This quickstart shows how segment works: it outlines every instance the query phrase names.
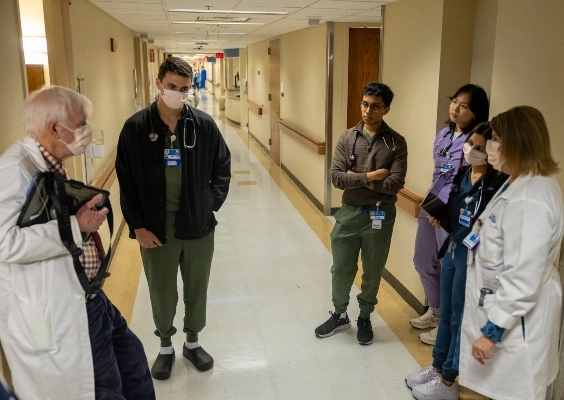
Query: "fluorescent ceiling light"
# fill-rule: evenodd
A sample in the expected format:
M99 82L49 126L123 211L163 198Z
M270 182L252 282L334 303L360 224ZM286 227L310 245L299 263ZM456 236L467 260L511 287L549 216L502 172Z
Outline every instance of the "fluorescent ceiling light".
M265 25L265 23L261 23L239 22L224 22L196 21L174 21L171 23L176 24L190 24L211 25L241 25L245 24L246 25Z
M211 32L213 33L209 33L209 35L244 35L247 33L243 33L225 32ZM201 35L201 33L199 32L173 32L176 34L196 35Z
M172 12L197 13L210 13L233 14L245 14L268 15L286 15L290 12L268 11L251 11L229 10L222 10L200 9L170 9L167 11Z

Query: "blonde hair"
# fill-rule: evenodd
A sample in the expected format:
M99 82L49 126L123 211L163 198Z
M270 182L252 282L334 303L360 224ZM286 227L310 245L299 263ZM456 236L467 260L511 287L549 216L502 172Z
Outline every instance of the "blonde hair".
M547 176L559 172L558 163L552 158L549 133L544 117L540 111L530 106L518 106L498 115L491 120L490 126L497 134L502 142L501 151L509 171L517 176L527 174Z
M84 96L72 90L58 86L48 86L40 89L31 93L25 101L22 120L27 134L34 137L50 122L54 121L63 123L68 123L70 118L78 114L83 114L87 119L91 114L93 109L91 101Z

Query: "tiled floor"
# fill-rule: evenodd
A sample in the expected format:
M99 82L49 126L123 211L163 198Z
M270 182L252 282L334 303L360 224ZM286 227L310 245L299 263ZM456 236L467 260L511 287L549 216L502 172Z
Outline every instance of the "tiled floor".
M358 307L354 297L359 291L353 284L349 313L354 327L329 338L317 339L314 334L315 327L327 319L331 309L331 256L328 249L328 233L334 222L322 216L277 167L273 167L263 153L249 141L243 130L226 123L212 102L210 94L203 93L201 107L215 118L231 150L233 175L228 199L216 217L219 222L215 235L215 251L209 290L207 326L200 335L200 342L216 361L212 371L200 373L181 355L184 336L182 332L183 304L179 304L175 324L180 332L172 338L177 357L171 378L166 381L155 381L158 399L230 399L245 400L293 399L412 399L411 392L405 387L404 377L430 362L430 346L421 345L415 333L406 321L416 315L386 283L382 283L380 302L372 318L376 342L370 346L362 347L357 344L355 321L358 315ZM158 354L159 342L154 333L147 283L141 272L130 326L143 342L151 365ZM127 257L129 266L141 270L137 243L123 235L115 257ZM464 399L482 398L463 394Z

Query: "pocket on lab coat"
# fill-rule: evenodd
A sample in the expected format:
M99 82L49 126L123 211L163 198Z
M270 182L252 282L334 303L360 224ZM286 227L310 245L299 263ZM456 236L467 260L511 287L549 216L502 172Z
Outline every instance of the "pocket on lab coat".
M526 335L526 317L517 320L512 328L507 330L503 333L501 342L496 344L497 347L513 347L524 346ZM477 307L483 315L482 316L483 323L481 327L487 323L488 319L487 314L494 304L495 294L486 295L484 299L484 307Z
M52 322L49 299L45 299L40 301L35 302L25 303L15 299L11 304L8 322L8 339L18 347L31 352L48 351L55 349L55 344L53 338Z

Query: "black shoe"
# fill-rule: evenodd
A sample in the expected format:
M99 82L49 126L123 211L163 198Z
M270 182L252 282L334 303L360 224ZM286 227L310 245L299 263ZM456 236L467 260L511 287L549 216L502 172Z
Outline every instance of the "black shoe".
M331 314L331 318L321 325L315 329L316 336L323 338L331 336L338 331L348 329L350 326L350 321L347 314L345 318L341 318L339 313L328 312Z
M211 369L214 365L214 361L212 357L200 346L193 349L188 349L184 344L183 349L183 356L189 360L193 364L195 368L201 372L207 371Z
M154 379L161 380L165 380L169 379L172 371L172 367L175 360L175 354L173 349L173 354L159 354L156 359L151 369L151 375Z
M372 343L374 339L373 334L370 318L364 318L359 316L357 323L358 330L357 333L357 340L360 345L368 345Z

